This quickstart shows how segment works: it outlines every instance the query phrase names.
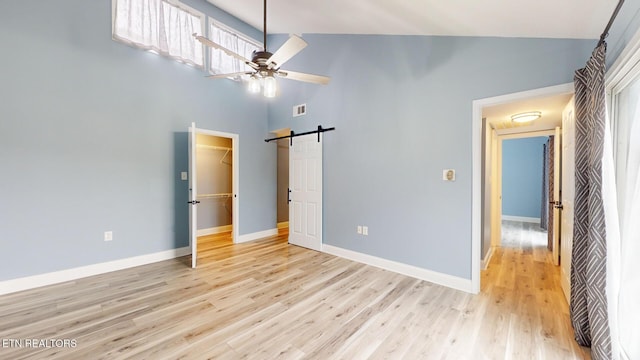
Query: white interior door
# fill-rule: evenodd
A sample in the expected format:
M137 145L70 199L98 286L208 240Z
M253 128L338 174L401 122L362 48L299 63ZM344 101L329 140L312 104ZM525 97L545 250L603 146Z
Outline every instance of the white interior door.
M501 170L502 166L501 161L501 152L500 147L501 141L498 140L498 136L496 131L492 129L492 144L491 148L492 174L491 173L492 180L492 201L491 205L492 231L492 238L491 243L492 247L497 247L501 245L501 211L502 206L501 189L502 189L501 182Z
M196 146L196 130L195 123L193 123L189 129L189 142L188 146L189 158L188 179L189 185L189 236L191 248L192 262L192 268L196 268L197 258L197 205L200 201L197 201L197 179L196 172L197 168L196 153L197 155Z
M570 302L570 292L571 260L573 237L574 205L575 191L575 122L574 99L572 98L563 112L562 129L562 184L561 235L560 254L561 276L561 286L568 302Z
M553 200L555 204L553 212L554 212L553 225L553 239L552 252L553 260L555 265L560 265L560 236L561 214L559 206L561 202L560 196L561 192L561 146L562 140L560 127L556 127L554 141L554 189Z
M316 133L292 138L292 144L290 148L289 169L289 187L289 243L311 249L320 251L322 246L322 142Z

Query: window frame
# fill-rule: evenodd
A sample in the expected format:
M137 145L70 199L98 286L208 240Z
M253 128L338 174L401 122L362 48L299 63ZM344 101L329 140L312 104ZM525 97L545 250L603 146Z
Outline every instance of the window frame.
M118 0L112 0L111 28L112 40L135 48L145 50L163 57L174 60L183 64L204 70L208 65L207 61L208 57L206 53L204 45L197 42L197 45L202 47L202 65L183 60L182 58L158 52L152 46L140 44L134 42L118 36L115 33L116 7ZM208 18L204 13L193 8L177 0L161 0L186 12L193 16L200 18L200 34L204 34L208 27L207 18Z
M616 165L616 172L619 158L619 153L618 140L623 129L620 128L618 105L620 95L627 87L640 78L640 30L633 37L611 67L605 77L605 85L606 93L607 111L610 121L612 138L614 142L613 145L614 158Z
M246 42L253 44L257 47L258 51L262 51L264 48L264 44L257 40L220 21L210 16L209 15L207 25L207 36L210 40L212 36L211 31L211 27L215 26L223 30L231 33L235 35L239 38ZM206 71L210 74L214 75L219 74L213 70L213 60L211 55L213 49L208 49L206 58L208 59ZM241 78L233 78L229 77L229 79L240 82ZM234 61L240 62L240 60L234 59ZM251 60L250 55L247 59ZM225 54L225 56L231 56Z
M618 211L621 217L624 217L625 200L628 196L626 187L623 182L627 177L627 169L628 153L630 144L629 132L631 129L633 119L628 119L628 115L623 118L628 121L622 121L623 117L620 109L620 105L622 93L635 83L640 81L640 31L639 29L627 44L610 69L605 75L605 85L607 109L610 126L616 189L616 194L618 201ZM623 222L622 218L618 220Z

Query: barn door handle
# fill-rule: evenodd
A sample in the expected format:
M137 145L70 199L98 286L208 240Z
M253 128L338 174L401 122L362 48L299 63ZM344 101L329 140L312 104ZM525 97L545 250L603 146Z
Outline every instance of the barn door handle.
M290 197L291 193L291 189L288 188L287 200L289 204L291 202L291 198Z
M561 202L560 201L556 201L554 204L554 208L559 209L563 209L563 206Z

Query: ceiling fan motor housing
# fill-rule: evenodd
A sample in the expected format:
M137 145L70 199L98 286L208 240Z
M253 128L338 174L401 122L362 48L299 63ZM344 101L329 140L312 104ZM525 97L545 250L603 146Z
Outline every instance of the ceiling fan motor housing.
M267 61L271 58L272 55L273 54L267 51L253 51L252 56L252 62L259 65L260 67L265 66L266 68L267 64L266 66Z
M271 69L267 64L268 60L272 57L272 53L265 51L254 51L252 54L252 62L258 65L256 72L262 77L273 76L274 73L277 72L277 68L275 66L271 66ZM272 65L276 65L274 62Z

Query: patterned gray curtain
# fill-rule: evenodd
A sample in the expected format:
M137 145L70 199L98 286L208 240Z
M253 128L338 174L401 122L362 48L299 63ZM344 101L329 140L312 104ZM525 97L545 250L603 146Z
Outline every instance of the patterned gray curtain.
M547 140L547 144L543 144L542 179L542 186L541 205L540 224L540 228L544 230L548 230L548 207L549 203L548 192L548 185L549 181L548 174L548 146L549 140Z
M596 360L601 359L608 359L612 357L606 293L606 258L607 252L603 202L602 197L602 160L605 124L605 88L604 81L606 44L602 44L595 49L585 68L576 71L574 81L575 89L576 133L575 196L574 239L572 255L571 284L571 318L575 333L576 342L584 346L591 346L592 358Z

